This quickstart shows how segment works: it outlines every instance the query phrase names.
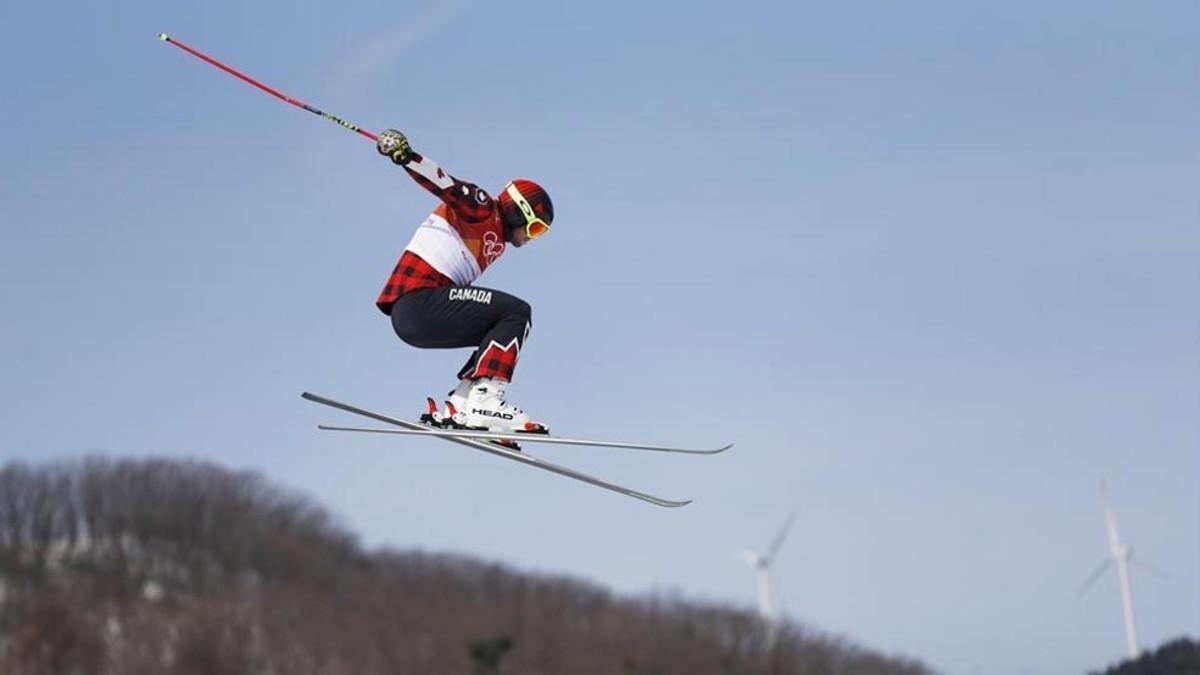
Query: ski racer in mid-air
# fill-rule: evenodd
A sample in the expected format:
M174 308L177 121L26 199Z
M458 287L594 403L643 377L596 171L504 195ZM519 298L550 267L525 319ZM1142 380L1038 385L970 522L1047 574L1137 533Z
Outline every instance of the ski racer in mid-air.
M378 136L377 150L402 167L419 183L442 201L415 231L376 302L380 310L391 317L393 329L402 341L419 348L476 348L458 374L459 382L449 397L444 415L432 404L424 420L438 425L510 433L548 433L548 429L505 399L505 392L531 326L531 306L526 302L505 292L470 285L503 254L509 244L518 248L550 231L554 207L544 188L530 180L513 179L495 199L480 187L451 176L430 159L414 151L404 133L390 128Z

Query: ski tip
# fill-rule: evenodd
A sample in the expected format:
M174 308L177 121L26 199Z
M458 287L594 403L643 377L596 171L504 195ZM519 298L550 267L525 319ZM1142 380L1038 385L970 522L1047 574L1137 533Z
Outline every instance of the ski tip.
M668 449L667 451L683 454L700 455L714 455L722 453L732 448L735 444L731 443L720 447L709 449L692 449L686 448Z
M166 33L160 32L157 37L162 41L166 42L170 42L170 38Z

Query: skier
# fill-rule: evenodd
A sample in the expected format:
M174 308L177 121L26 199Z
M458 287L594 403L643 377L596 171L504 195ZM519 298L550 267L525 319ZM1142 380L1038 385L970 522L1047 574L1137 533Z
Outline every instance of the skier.
M553 218L553 204L544 189L532 181L514 178L495 199L478 186L451 176L428 158L414 151L404 133L390 128L378 136L377 150L405 169L413 179L443 201L415 231L375 304L391 318L395 333L406 343L419 348L477 347L458 374L459 383L450 395L444 415L438 413L434 403L423 420L439 425L499 432L549 433L546 426L536 422L504 397L532 323L530 304L505 292L470 285L511 246L520 247L548 232Z

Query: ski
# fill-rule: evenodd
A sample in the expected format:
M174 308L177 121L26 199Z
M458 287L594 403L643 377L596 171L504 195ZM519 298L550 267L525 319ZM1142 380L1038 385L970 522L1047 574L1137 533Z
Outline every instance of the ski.
M634 490L561 466L542 460L519 451L506 448L490 442L452 436L437 435L439 438L554 473L653 504L661 507L676 508L690 504L691 500L669 500ZM403 420L360 408L315 394L303 391L301 397L309 401L406 429L428 432L427 428L420 423Z
M321 425L317 425L320 430L335 431L411 435L425 435L473 439L487 441L508 441L555 444L685 454L708 455L718 454L731 448L733 444L711 449L688 448L632 443L580 439L532 433L512 434L470 430L439 429L421 425L422 429L383 429Z

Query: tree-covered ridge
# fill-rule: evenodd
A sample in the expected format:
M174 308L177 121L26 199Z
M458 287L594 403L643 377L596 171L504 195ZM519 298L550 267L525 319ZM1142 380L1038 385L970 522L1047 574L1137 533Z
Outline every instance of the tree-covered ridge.
M355 675L375 673L650 674L924 674L930 671L918 662L888 657L797 625L786 625L771 646L757 617L744 611L663 597L621 598L595 585L568 578L531 574L458 556L363 550L356 538L311 499L270 485L256 474L230 471L210 464L159 460L121 461L94 459L39 467L12 463L0 471L0 673L44 674L253 673Z
M1200 675L1200 641L1184 638L1180 638L1166 643L1154 650L1143 652L1138 658L1125 661L1093 675Z

